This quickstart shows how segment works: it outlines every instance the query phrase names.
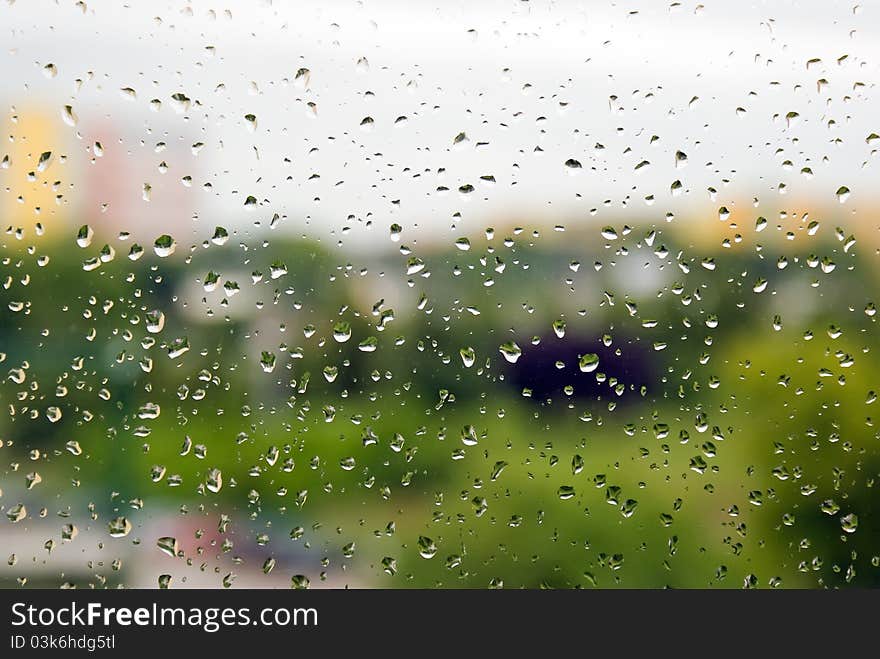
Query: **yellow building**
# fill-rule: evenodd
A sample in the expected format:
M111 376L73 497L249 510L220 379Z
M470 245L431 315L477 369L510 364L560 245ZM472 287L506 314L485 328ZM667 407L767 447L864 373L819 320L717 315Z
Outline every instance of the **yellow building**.
M61 116L54 117L45 109L12 107L4 121L4 139L0 151L0 218L4 226L30 233L39 222L48 234L53 234L53 227L63 228L66 224L64 218L67 201L65 197L69 187L66 177L67 145L69 141L65 138Z

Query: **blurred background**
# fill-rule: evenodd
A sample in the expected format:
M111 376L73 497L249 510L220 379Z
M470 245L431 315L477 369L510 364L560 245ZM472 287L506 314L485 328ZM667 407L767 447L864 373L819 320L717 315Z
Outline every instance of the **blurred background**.
M0 5L3 143L0 147L0 366L0 511L3 587L803 587L874 586L880 579L875 483L880 467L874 412L880 360L875 350L878 277L880 11L844 2L719 3L489 2L202 2L132 3L17 0Z

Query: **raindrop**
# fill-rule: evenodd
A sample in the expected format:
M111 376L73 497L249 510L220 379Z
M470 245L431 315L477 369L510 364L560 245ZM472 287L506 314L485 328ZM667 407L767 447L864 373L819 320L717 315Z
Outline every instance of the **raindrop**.
M222 488L223 482L222 473L218 468L213 468L208 470L206 478L206 486L209 491L213 493L218 493Z
M170 235L163 234L154 241L154 252L160 257L167 257L173 254L176 248L176 243Z
M509 363L516 363L523 353L521 349L514 341L507 341L498 348L500 352Z
M179 550L177 539L168 535L164 537L160 537L157 541L157 547L164 553L172 557L176 556Z
M125 537L130 533L132 526L130 522L123 516L116 517L108 523L108 531L111 537L116 538Z
M581 372L587 373L595 371L598 367L599 363L599 358L597 354L593 353L588 353L579 357L579 368Z
M850 534L855 533L858 527L859 521L858 516L854 513L850 513L840 518L840 523L842 528L845 532Z
M563 485L558 487L557 494L560 500L567 500L573 498L576 494L574 486Z
M552 323L552 327L555 334L559 339L564 338L566 331L566 323L564 319L561 318L556 320Z
M437 547L431 538L424 536L419 536L418 541L418 546L419 554L422 558L429 559L434 557L437 551Z
M333 327L333 337L336 342L341 343L347 342L352 337L352 329L350 323L342 321L339 321Z
M160 333L164 327L165 321L165 314L159 310L152 310L147 313L145 317L146 328L149 333Z
M19 503L7 509L6 514L9 521L16 524L26 518L27 514L27 509L23 504Z
M73 109L71 105L64 105L62 112L62 118L64 122L69 126L73 127L77 125L78 121L78 117Z
M91 245L94 234L93 229L88 225L82 225L78 230L76 239L77 245L81 248L85 248Z
M221 246L225 244L228 240L229 235L227 230L223 227L217 226L211 239L211 242L216 245Z

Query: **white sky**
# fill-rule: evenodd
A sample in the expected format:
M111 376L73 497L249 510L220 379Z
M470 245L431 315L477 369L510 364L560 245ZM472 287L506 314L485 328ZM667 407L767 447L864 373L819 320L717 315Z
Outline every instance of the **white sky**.
M172 222L201 236L216 224L246 225L277 212L289 216L286 226L320 236L350 224L354 229L342 239L349 247L387 243L388 225L397 221L410 238L449 237L454 212L462 212L459 232L505 223L576 223L598 206L602 217L628 206L649 219L661 220L667 211L745 206L756 196L767 210L837 203L834 193L842 184L851 188L848 211L878 203L878 141L867 145L866 136L880 131L876 83L880 69L880 4L828 1L790 2L551 2L511 0L479 2L166 2L87 2L20 0L0 6L0 98L6 115L12 105L46 106L66 133L82 133L81 154L89 141L85 128L62 125L60 108L72 104L83 125L109 119L123 131L123 144L104 144L144 161L154 192L151 204L168 212L161 198L173 184L174 214L180 176L192 175L185 208ZM126 214L133 223L152 220L140 180L132 180ZM156 154L151 149L157 141L206 143L197 158L187 151ZM182 114L174 110L170 96L180 91L198 103ZM310 69L308 88L293 83L297 69ZM265 203L253 213L242 207L247 194ZM678 178L688 192L673 200L669 187ZM575 175L562 164L571 157L584 165ZM687 167L675 168L675 151L688 153ZM59 74L49 79L41 70L51 61ZM257 115L257 130L249 131L245 114ZM463 131L470 139L453 148L453 138ZM138 97L127 100L119 89L133 87ZM476 186L469 196L456 191L464 183ZM158 113L149 109L152 98L163 100ZM368 115L375 121L369 131L359 125ZM73 81L94 74L77 92ZM170 168L164 175L154 167L164 159ZM799 174L803 166L813 169L811 181ZM67 167L86 167L82 154ZM800 115L790 126L784 117L791 111ZM370 216L375 224L370 232L361 223Z

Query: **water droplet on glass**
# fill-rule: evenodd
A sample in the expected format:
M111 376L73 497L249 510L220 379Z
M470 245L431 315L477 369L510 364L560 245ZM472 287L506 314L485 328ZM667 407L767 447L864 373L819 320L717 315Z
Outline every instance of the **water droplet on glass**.
M559 339L564 338L566 331L566 324L565 320L560 318L556 320L552 323L552 327L555 334Z
M593 353L588 353L579 357L578 365L581 372L587 373L595 371L598 367L599 363L599 358L597 354Z
M229 235L227 230L221 226L217 226L211 239L211 242L216 245L221 246L225 244L228 240Z
M154 241L154 252L160 257L167 257L173 254L176 248L176 243L170 235L163 234Z
M65 105L62 110L62 118L65 124L72 127L76 126L78 121L78 117L71 105Z
M115 538L126 537L130 532L133 526L125 517L119 516L110 521L108 524L108 531L111 537Z
M310 581L309 578L302 574L298 574L291 577L291 589L308 589L310 585Z
M176 556L179 550L178 543L175 537L168 536L158 538L156 545L159 549L166 554L173 557Z
M342 321L335 323L333 330L333 339L339 343L345 343L352 337L352 329L350 323Z
M159 310L150 310L145 317L146 328L149 333L160 333L164 327L165 321L165 314Z
M840 523L842 528L845 532L850 534L855 533L858 527L859 521L858 516L854 513L850 513L840 518Z
M9 521L16 524L26 518L27 514L27 509L23 504L19 503L7 509L6 514Z
M437 551L437 547L431 538L424 536L419 536L418 541L418 546L419 554L422 558L429 559L434 557Z
M522 354L522 350L514 341L507 341L498 348L500 352L509 363L516 363Z
M563 485L558 487L557 494L560 500L566 500L570 499L574 497L576 493L574 486Z
M206 486L209 491L213 493L217 493L221 490L223 483L222 473L218 468L213 468L208 470L206 478Z

